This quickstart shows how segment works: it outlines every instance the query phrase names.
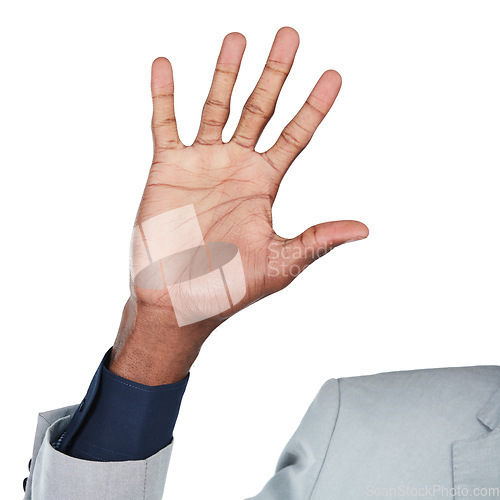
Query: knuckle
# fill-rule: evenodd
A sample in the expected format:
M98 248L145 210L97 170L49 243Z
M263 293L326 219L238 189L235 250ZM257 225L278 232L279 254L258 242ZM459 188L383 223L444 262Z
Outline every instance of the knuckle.
M208 108L212 108L223 109L229 111L229 104L223 101L214 98L208 97L204 105Z
M217 66L215 70L215 73L221 75L227 75L233 78L234 78L237 76L237 72L235 69L231 69L220 67L222 66Z
M294 147L294 148L301 149L303 148L303 141L300 140L292 130L288 129L284 129L281 134L283 140L288 144Z
M171 117L167 118L157 119L153 119L152 124L152 128L153 130L157 130L162 128L169 127L175 124L176 122L175 118Z
M211 146L221 144L221 140L218 138L214 139L198 138L195 141L198 145L203 146Z
M236 133L231 140L231 142L245 149L247 149L252 150L254 146L254 140L250 137L240 133Z
M312 243L315 247L318 246L319 243L317 235L317 227L315 226L313 226L310 231L310 238Z
M310 102L310 99L308 99L305 104L309 109L315 113L320 114L318 115L323 116L326 114L320 110L320 109Z
M220 128L224 126L224 121L214 119L210 119L202 118L201 122L203 126L214 128Z
M265 70L266 70L275 74L283 78L287 77L289 72L287 70L282 63L272 60L268 60L265 65Z
M169 91L167 92L163 92L157 93L152 96L153 100L164 100L173 98L173 91Z
M155 141L154 143L154 147L155 153L161 153L175 149L176 149L180 146L180 142L176 139L162 139L160 143L160 141Z
M246 102L243 109L247 111L251 114L265 121L270 120L274 113L274 106L269 106L263 107L258 104L257 100L253 97Z
M265 113L263 109L256 103L254 99L250 99L244 104L244 109L250 113L259 116L263 116Z

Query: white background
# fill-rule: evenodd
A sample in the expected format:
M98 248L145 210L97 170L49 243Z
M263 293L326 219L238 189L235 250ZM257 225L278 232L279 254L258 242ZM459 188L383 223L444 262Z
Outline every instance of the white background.
M259 76L276 30L285 24L295 27L301 35L301 46L273 119L257 150L270 146L325 69L335 68L343 75L343 87L332 112L287 175L274 207L275 230L282 236L294 236L315 222L348 218L364 221L372 230L368 240L338 248L306 271L289 288L239 313L211 336L194 368L175 433L176 445L167 481L166 498L233 500L256 494L272 473L277 457L322 383L329 378L405 369L499 363L499 137L500 93L498 1L252 1L172 2L165 0L138 2L5 2L0 15L0 41L2 49L1 120L2 298L2 409L1 498L20 498L32 446L37 412L80 402L100 359L113 341L128 292L128 245L132 226L151 160L149 74L151 61L162 54L172 61L176 86L176 105L181 137L188 145L194 138L222 38L229 31L241 31L247 38L248 46L235 92L226 137L230 137L241 107Z

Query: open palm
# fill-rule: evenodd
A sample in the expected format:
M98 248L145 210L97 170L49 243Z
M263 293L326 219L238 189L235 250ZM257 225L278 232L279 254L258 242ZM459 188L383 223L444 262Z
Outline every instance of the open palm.
M179 140L174 112L172 69L168 59L160 58L153 63L152 72L154 158L136 221L137 225L159 215L188 205L193 206L205 242L225 242L235 245L239 251L245 277L245 297L220 315L222 319L251 303L286 286L302 270L316 258L346 241L365 238L369 232L365 225L355 221L328 222L313 226L297 237L290 239L281 238L273 231L271 211L282 178L293 161L308 143L316 129L331 107L340 89L341 79L335 71L329 70L322 75L303 107L283 131L274 146L264 153L257 153L254 148L263 130L273 113L279 93L290 70L299 42L297 33L292 28L282 28L277 34L263 72L253 92L245 105L238 125L230 141L223 144L221 135L228 118L231 95L245 47L245 38L236 32L226 36L219 56L211 89L203 110L200 128L194 143L187 147ZM131 281L132 292L140 302L170 306L168 292L141 288ZM132 247L132 266L138 258Z

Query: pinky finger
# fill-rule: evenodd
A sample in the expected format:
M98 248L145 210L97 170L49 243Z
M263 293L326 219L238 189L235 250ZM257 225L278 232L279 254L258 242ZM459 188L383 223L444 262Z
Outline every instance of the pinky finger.
M160 152L165 150L177 148L181 143L178 134L174 108L174 88L172 68L170 62L165 58L160 57L153 62L151 76L151 88L153 103L153 107L152 130L155 148L155 151Z

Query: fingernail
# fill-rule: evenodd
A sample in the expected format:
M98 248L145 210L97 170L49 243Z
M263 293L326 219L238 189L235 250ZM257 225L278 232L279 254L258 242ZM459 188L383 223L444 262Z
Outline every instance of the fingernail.
M357 236L357 237L350 239L344 242L347 243L358 241L367 238L364 236Z

